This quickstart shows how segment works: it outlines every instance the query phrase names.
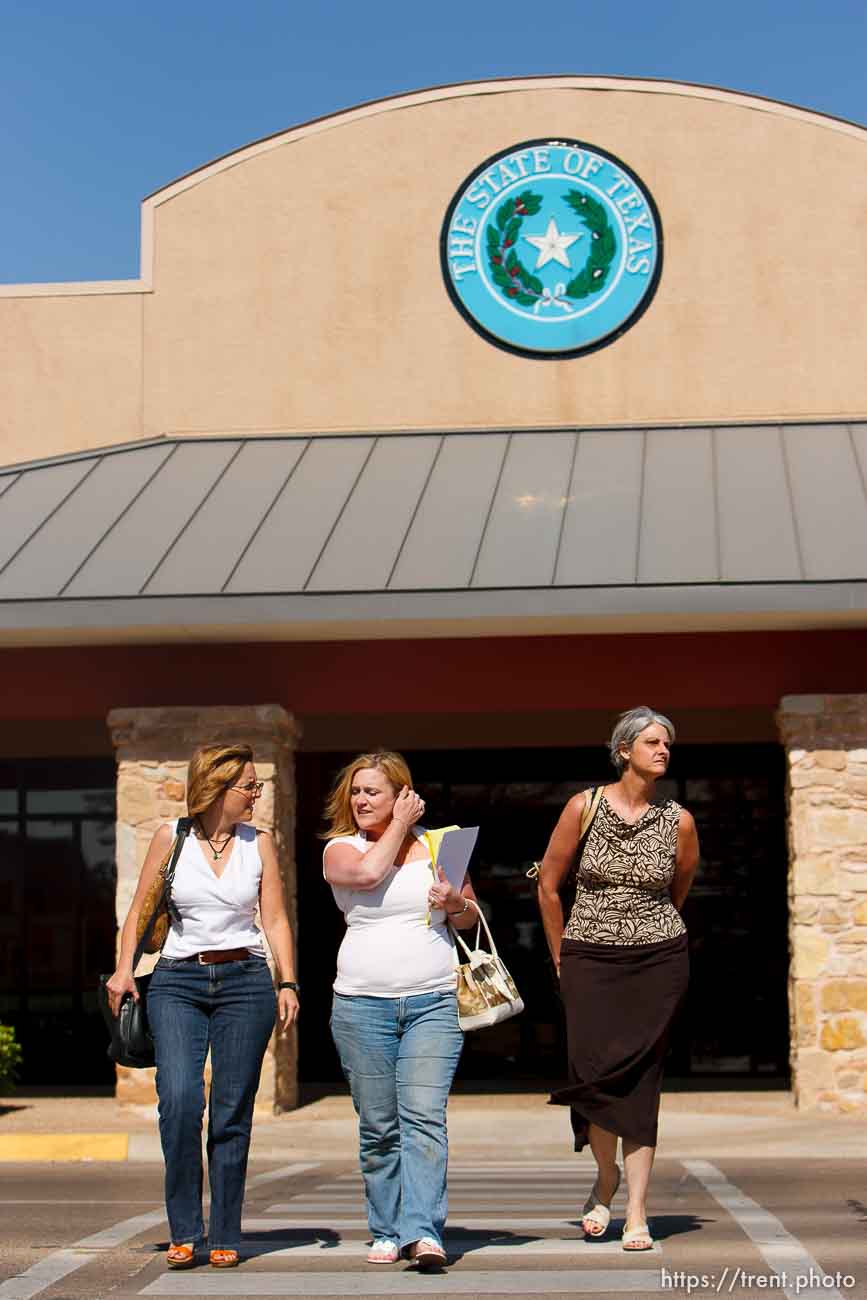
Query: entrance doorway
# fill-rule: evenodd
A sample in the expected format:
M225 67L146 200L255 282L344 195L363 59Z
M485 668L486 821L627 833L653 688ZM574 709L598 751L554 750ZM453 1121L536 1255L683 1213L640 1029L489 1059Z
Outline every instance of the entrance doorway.
M689 932L692 977L689 998L672 1037L667 1074L681 1079L740 1080L744 1087L788 1083L788 914L783 751L778 745L676 745L669 774L658 790L688 807L697 820L703 858L684 914ZM453 823L481 826L472 872L475 889L485 903L497 944L525 1000L524 1015L467 1038L458 1077L466 1085L543 1088L560 1078L563 1068L561 1016L528 868L541 856L564 802L579 789L612 779L606 753L598 749L403 750L426 804L428 825ZM344 924L321 872L321 810L334 774L353 754L297 754L298 804L299 960L304 992L304 1016L300 1026L300 1071L302 1084L329 1084L341 1081L339 1065L327 1031L332 980Z

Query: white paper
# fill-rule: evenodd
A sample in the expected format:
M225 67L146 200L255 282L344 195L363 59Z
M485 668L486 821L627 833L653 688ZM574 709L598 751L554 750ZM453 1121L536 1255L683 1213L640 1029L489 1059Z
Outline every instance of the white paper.
M442 838L438 852L436 865L442 868L449 882L460 891L478 835L479 826L446 831Z

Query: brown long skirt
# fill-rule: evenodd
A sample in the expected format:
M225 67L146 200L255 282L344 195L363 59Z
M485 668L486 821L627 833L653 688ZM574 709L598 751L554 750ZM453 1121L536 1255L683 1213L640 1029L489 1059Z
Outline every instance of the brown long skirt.
M684 933L676 938L644 945L595 944L564 938L561 948L560 988L566 1017L569 1086L552 1094L551 1104L570 1105L576 1152L587 1143L590 1123L642 1145L656 1146L659 1103L665 1055L671 1023L685 996L689 978L688 938Z

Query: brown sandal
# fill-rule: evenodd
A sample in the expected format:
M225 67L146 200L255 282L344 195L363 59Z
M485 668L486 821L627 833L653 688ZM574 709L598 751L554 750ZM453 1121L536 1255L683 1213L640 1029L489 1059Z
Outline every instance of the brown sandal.
M171 1243L169 1247L166 1258L167 1267L171 1269L183 1269L193 1267L195 1263L195 1251L192 1243L178 1244Z
M211 1266L217 1268L227 1268L236 1267L239 1263L239 1258L237 1250L231 1249L214 1249L210 1251L209 1260Z

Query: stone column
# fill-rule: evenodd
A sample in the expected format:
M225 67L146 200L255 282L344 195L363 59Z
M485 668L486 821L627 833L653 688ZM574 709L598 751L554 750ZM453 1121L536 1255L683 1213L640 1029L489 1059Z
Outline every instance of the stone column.
M296 879L294 849L295 787L294 780L294 754L299 732L293 718L280 706L267 704L254 706L135 708L112 709L107 719L117 757L117 911L119 927L125 919L150 840L161 823L184 814L186 768L191 752L200 744L243 742L253 747L256 770L265 787L255 809L255 825L273 832L290 922L296 933ZM256 1105L269 1110L292 1110L297 1104L297 1038L295 1033L272 1038L265 1060ZM156 1100L152 1071L117 1068L117 1097L124 1102L149 1104ZM138 973L151 969L157 957L143 959Z
M791 959L789 993L793 1087L798 1108L867 1114L867 695L785 696L778 713L779 730L787 752L789 820L789 926Z

